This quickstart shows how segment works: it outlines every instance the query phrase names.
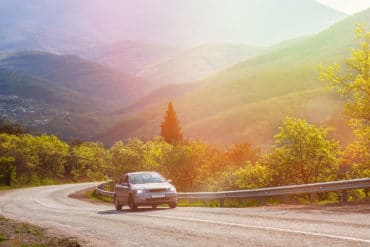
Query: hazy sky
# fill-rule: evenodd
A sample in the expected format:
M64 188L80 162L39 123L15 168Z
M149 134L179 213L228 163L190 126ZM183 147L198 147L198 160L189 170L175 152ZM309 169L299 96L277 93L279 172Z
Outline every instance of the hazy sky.
M331 7L348 14L352 14L368 8L370 7L370 0L317 0L320 2L326 5Z

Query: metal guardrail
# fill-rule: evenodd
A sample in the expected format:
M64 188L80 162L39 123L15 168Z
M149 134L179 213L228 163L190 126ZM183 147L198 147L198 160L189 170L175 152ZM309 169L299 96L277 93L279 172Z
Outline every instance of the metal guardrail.
M207 201L210 200L220 200L220 205L222 206L225 199L237 199L239 200L249 198L259 198L263 204L267 196L281 196L296 195L309 194L311 201L315 199L317 193L326 192L342 192L342 201L346 203L348 198L347 194L347 190L358 189L366 189L367 194L370 187L370 178L365 178L363 179L359 179L338 181L318 183L298 185L276 187L247 190L228 191L212 192L178 192L178 199L186 199L190 201L197 200ZM96 192L103 196L112 197L114 196L114 192L105 190L108 186L114 185L112 181L101 184L96 187Z

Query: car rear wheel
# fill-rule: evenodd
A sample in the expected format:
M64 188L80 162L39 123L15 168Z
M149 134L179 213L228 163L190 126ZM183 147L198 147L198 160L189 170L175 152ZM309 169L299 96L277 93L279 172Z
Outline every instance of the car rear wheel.
M131 210L136 210L137 209L137 205L135 203L133 199L133 196L131 195L129 195L128 205Z
M116 197L114 197L114 202L116 210L118 211L122 209L122 205L120 204L119 203L118 198Z
M177 204L176 202L172 202L174 203L169 203L169 207L172 208L176 208Z
M152 205L152 208L155 209L159 206L157 205Z

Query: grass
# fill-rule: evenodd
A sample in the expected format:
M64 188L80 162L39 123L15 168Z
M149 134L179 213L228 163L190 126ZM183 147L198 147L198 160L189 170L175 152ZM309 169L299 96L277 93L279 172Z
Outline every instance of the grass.
M100 195L94 190L92 191L87 193L87 197L96 201L101 201L109 203L113 203L113 199L112 197L108 197Z

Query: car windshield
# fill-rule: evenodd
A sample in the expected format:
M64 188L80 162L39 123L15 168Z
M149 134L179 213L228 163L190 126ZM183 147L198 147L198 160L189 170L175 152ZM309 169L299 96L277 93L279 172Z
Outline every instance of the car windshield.
M132 184L139 184L154 183L158 183L165 182L165 180L162 176L157 173L141 173L137 174L133 174L130 176L130 180Z

